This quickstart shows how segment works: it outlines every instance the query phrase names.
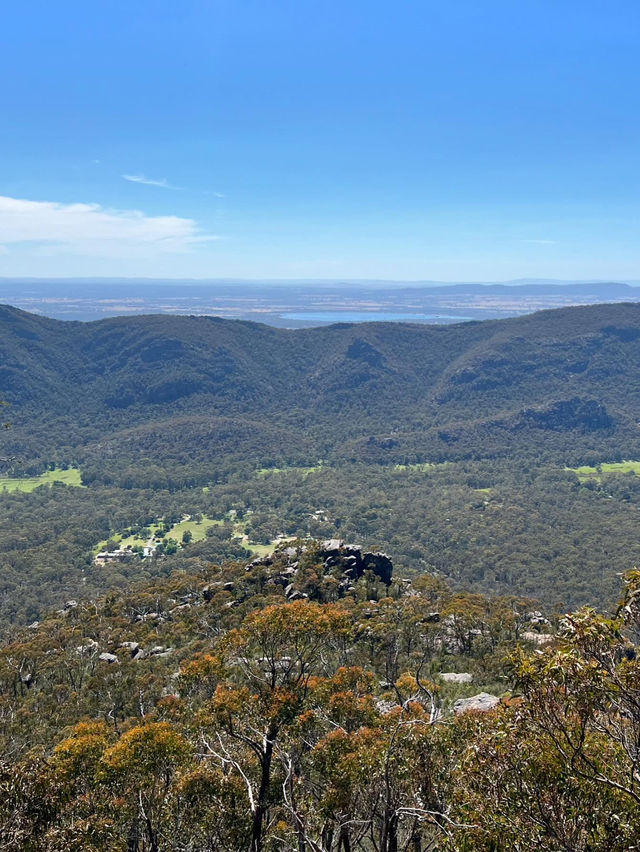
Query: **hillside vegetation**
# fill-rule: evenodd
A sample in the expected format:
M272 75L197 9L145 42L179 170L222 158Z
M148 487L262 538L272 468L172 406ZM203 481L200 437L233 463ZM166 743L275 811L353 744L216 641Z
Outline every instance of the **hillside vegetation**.
M190 317L134 317L90 323L62 323L7 308L0 310L0 398L10 403L2 436L0 495L0 802L0 848L6 852L571 852L625 852L639 847L640 637L638 513L640 509L640 305L615 305L553 311L511 320L440 327L370 324L287 331L249 323Z
M534 596L560 610L587 602L610 608L616 601L618 577L640 559L636 530L640 480L635 471L640 458L640 304L619 304L560 309L508 320L440 326L375 323L287 331L248 322L204 317L153 316L110 319L92 323L60 322L6 307L0 309L0 398L7 399L11 429L2 431L1 477L13 492L0 488L0 625L33 621L45 609L70 597L90 597L135 578L164 576L185 559L205 564L245 554L247 545L266 548L280 537L346 537L374 550L386 546L406 575L429 573L450 579L456 587ZM216 521L202 541L190 543L174 555L97 567L92 556L102 543L138 535L136 531L202 514ZM40 481L55 484L28 492ZM85 488L62 487L60 481Z
M640 723L637 702L640 667L632 642L639 627L640 576L629 575L624 604L615 620L584 610L561 620L555 628L525 600L456 593L430 576L411 582L394 575L389 558L334 541L306 542L282 546L272 557L171 576L85 605L72 601L0 647L0 845L8 852L307 852L427 852L433 850L456 852L626 852L640 844L637 782Z

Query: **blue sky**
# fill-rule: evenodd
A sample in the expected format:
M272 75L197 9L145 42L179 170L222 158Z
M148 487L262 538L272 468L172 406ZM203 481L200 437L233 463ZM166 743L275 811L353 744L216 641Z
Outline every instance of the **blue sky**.
M596 0L394 0L126 0L25 0L3 8L3 48L0 54L0 275L297 278L372 278L438 280L503 280L522 277L640 279L640 3Z

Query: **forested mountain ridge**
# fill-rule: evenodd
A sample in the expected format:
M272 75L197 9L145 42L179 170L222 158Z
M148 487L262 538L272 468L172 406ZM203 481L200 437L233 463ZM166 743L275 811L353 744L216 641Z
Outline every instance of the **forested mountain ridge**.
M569 441L559 439L560 453L577 444L587 450L598 443L588 437L592 431L610 447L628 440L636 444L635 416L640 404L640 304L622 304L566 308L512 319L445 326L414 326L394 323L350 324L290 331L247 322L204 317L153 316L116 318L90 323L65 323L7 308L0 309L0 392L12 405L17 427L27 420L63 418L82 444L88 437L146 423L159 424L173 417L234 417L270 423L270 428L308 426L316 454L345 456L344 439L356 441L345 450L355 458L401 463L407 454L425 459L492 455L509 431L508 442L517 444L524 429L527 443L549 444L539 431L574 432Z
M90 597L137 577L163 575L191 554L209 563L270 545L280 536L348 537L374 550L385 546L407 574L432 573L449 578L456 587L530 595L561 609L587 602L610 608L615 603L619 574L640 562L637 528L640 480L632 470L584 475L569 468L640 458L640 304L564 308L509 320L446 326L359 324L289 331L243 321L171 316L126 317L89 323L60 322L9 308L0 309L0 391L12 429L2 431L0 476L17 485L17 478L71 465L86 488L47 487L28 493L0 491L0 629L13 622L30 623L48 606L79 595ZM96 566L93 556L104 542L134 536L156 522L204 515L215 521L204 540L175 555Z

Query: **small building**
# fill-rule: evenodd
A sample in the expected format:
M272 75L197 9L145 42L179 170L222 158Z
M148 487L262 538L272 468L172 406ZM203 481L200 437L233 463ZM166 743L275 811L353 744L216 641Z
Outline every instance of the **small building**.
M95 564L103 564L116 561L122 561L127 557L131 555L131 551L126 549L119 548L111 551L102 551L97 554L95 558Z

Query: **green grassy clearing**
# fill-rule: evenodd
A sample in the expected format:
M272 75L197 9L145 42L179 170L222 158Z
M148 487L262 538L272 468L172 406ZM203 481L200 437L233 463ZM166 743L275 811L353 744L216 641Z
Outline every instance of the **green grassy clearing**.
M115 535L109 540L117 541L122 548L143 546L147 544L148 539L141 538L139 535L133 535L123 538L122 535ZM154 538L161 525L159 523L149 524L149 529L151 534L149 538ZM104 541L102 545L107 544Z
M224 523L220 520L215 520L203 515L201 523L191 520L184 520L174 526L167 535L181 543L183 534L187 531L191 532L192 536L191 542L197 542L203 540L206 536L207 530L214 526Z
M234 537L241 539L242 545L250 551L255 556L264 556L273 552L277 545L289 541L295 540L295 537L285 537L274 539L268 544L260 544L251 541L244 531L246 526L246 522L241 521L234 524L233 531Z
M260 544L250 541L246 535L242 535L242 544L255 556L265 556L272 553L277 546L286 542L295 540L295 537L286 537L273 540L270 544Z
M50 486L55 482L61 482L68 486L75 487L82 487L81 473L79 469L75 468L69 468L64 470L56 468L35 477L14 478L6 477L0 477L0 491L4 490L9 492L20 491L28 493L34 491L38 487L46 485Z
M565 468L574 473L582 480L595 479L600 480L603 474L614 473L632 473L636 475L640 475L640 461L629 460L620 462L610 463L602 463L597 466L583 466L575 468Z
M184 532L188 530L192 533L192 542L203 540L206 536L207 530L213 526L222 524L222 521L203 516L202 520L199 524L193 520L184 520L173 526L169 532L164 533L163 537L171 538L180 543ZM141 547L145 546L149 540L155 537L162 524L158 522L149 525L150 534L149 538L143 538L138 535L132 535L123 538L122 534L114 533L108 540L104 540L94 547L94 555L103 550L108 541L116 542L122 549Z
M133 535L125 537L120 533L115 533L107 539L102 541L93 548L94 554L96 554L104 549L108 542L115 542L122 548L143 546L147 544L148 539L141 538L137 535ZM157 523L149 525L151 536L153 538L160 525Z
M168 532L164 533L164 537L169 538L181 543L184 532L189 530L192 535L191 542L198 542L206 538L207 530L214 526L222 525L225 521L204 516L199 524L193 520L183 520L173 526ZM286 538L276 539L267 545L253 542L245 532L246 522L240 521L233 524L233 536L240 539L242 543L254 556L263 556L271 553L277 545L293 538ZM107 540L117 543L119 547L124 549L142 547L146 545L149 539L141 538L138 534L125 537L116 532ZM161 526L160 522L149 525L150 537L152 540ZM94 555L103 550L107 543L106 539L94 547Z

